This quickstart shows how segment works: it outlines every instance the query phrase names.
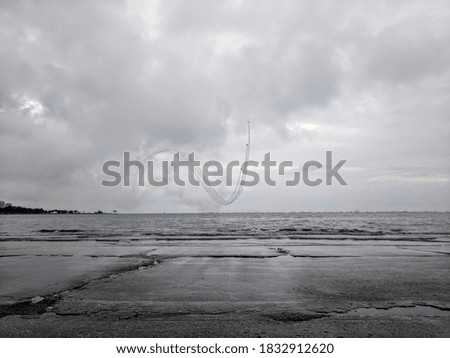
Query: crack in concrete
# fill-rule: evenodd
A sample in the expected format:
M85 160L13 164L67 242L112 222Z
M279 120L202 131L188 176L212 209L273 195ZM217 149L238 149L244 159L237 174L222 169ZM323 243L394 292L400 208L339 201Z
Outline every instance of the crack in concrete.
M10 304L0 305L0 318L11 315L39 315L47 312L48 307L56 303L60 299L52 295L45 298L39 302L33 303L31 299L27 301Z
M379 307L375 306L369 306L356 307L349 309L323 311L317 310L311 312L313 313L305 312L285 312L270 314L263 315L264 317L268 317L274 320L283 322L287 323L292 322L301 322L330 317L343 315L347 315L353 313L358 314L362 316L367 316L362 312L357 310L377 310L386 311L398 308L403 309L411 308L411 309L427 307L446 312L450 311L450 307L444 307L432 304L420 303L415 304L405 305L395 305Z
M282 313L266 314L262 316L267 317L277 321L286 322L301 322L315 320L315 319L319 319L330 316L330 315L326 313L322 313L314 312L316 313L295 312L280 312Z
M73 291L81 290L90 285L99 281L112 278L122 274L138 270L146 269L162 262L164 258L162 257L150 256L152 257L146 257L148 260L132 266L129 266L112 271L104 275L62 291L46 295L38 302L33 302L34 298L26 298L18 302L10 304L4 304L0 305L0 318L7 316L14 315L26 316L31 315L39 315L50 312L49 308L63 299L63 296ZM58 315L79 315L77 314L63 313Z
M384 306L366 306L354 307L350 309L344 310L345 309L340 310L320 311L313 311L320 314L322 313L330 315L337 314L335 315L347 314L353 311L364 309L373 309L386 311L397 308L416 308L427 307L436 309L442 311L450 311L450 307L444 307L432 304L422 303L417 303L413 304L398 305Z

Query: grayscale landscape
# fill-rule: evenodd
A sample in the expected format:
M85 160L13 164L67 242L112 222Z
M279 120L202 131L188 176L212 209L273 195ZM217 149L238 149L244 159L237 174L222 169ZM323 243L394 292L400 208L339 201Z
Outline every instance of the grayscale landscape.
M449 337L450 309L448 298L450 279L450 235L448 228L450 217L448 213L321 213L275 214L64 215L12 216L2 219L0 270L0 335L4 337L348 337Z
M450 337L450 1L446 0L343 0L122 0L108 1L4 0L0 2L0 337L421 337ZM431 353L435 343L419 347ZM399 351L409 343L397 343Z

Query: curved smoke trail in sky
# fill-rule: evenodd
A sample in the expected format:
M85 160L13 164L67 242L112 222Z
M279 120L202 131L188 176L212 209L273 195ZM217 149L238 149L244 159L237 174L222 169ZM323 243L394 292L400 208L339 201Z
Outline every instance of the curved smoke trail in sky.
M249 159L250 151L250 122L248 122L248 132L246 148L245 157L244 163L240 166L239 176L233 191L230 196L226 198L219 194L208 182L208 178L204 174L201 169L189 161L187 162L189 167L193 172L196 180L200 182L200 183L204 189L210 196L213 200L222 205L230 205L238 199L242 192L244 187L243 183L246 179L246 175L243 170L243 167L246 166ZM164 152L176 152L182 155L187 157L186 153L177 151L173 149L167 149L162 151L158 151L156 154Z
M250 151L250 122L248 122L248 137L246 147L245 159L243 164L240 169L238 180L234 189L233 193L226 199L219 194L208 182L200 168L192 165L190 167L194 170L194 174L196 178L201 184L205 190L210 196L214 200L218 203L222 205L229 205L236 201L242 193L243 189L243 183L246 179L246 175L243 170L243 166L245 166L249 159Z

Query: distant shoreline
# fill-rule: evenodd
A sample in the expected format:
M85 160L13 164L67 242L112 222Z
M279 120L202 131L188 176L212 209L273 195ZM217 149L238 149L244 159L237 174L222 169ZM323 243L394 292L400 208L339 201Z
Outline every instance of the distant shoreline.
M59 209L47 210L40 208L30 208L19 206L8 206L6 207L0 208L0 215L10 215L25 214L29 215L38 214L91 214L105 214L101 211L91 212L80 212L77 210L61 210Z
M415 211L394 210L378 211L361 211L357 210L353 211L298 211L276 212L268 211L240 212L239 211L233 212L120 212L122 213L114 212L104 212L100 210L93 212L81 212L77 210L65 210L57 209L47 210L40 208L30 208L19 206L12 206L0 208L0 215L16 215L24 214L28 215L39 214L56 214L63 215L72 214L81 215L85 214L89 215L96 214L132 215L196 215L219 214L223 215L244 214L334 214L338 213L343 214L369 214L378 213L382 214L393 213L428 213L439 213L443 214L450 213L450 211L419 210Z

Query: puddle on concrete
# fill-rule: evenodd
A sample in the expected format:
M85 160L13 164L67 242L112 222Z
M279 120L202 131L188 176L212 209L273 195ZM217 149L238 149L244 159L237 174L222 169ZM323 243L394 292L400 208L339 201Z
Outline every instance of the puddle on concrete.
M413 316L450 316L450 311L446 311L440 310L436 308L427 306L419 306L407 307L394 307L385 309L381 308L360 308L352 310L346 313L347 314L361 315L368 316L402 316L406 315Z

